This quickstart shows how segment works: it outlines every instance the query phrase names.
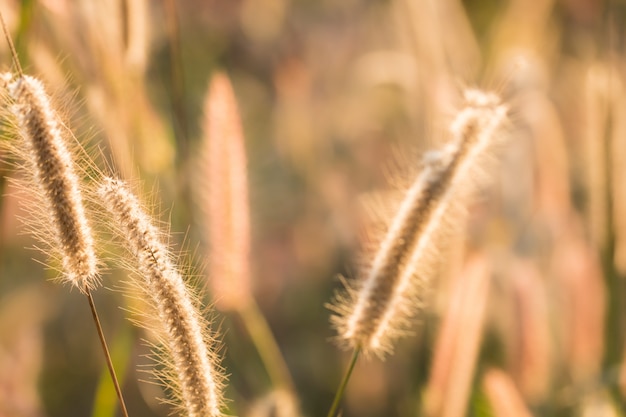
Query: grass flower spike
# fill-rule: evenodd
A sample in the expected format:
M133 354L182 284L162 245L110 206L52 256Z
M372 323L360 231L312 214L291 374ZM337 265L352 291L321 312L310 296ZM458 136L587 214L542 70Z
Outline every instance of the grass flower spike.
M250 213L247 162L243 128L234 90L228 75L223 72L217 72L212 75L208 91L204 99L203 138L198 154L198 164L194 183L203 235L208 242L208 282L211 288L211 294L215 307L223 311L233 311L239 315L264 364L274 388L295 392L289 370L270 326L253 296L250 255L251 242Z
M98 264L92 231L88 221L81 191L80 179L77 174L78 164L67 139L70 133L64 130L57 114L54 110L42 84L38 79L23 74L18 58L1 15L0 22L12 52L14 61L19 71L17 77L9 73L0 74L0 80L11 114L13 123L22 139L20 143L12 147L21 158L27 161L28 166L25 171L38 192L41 202L35 209L41 214L38 227L32 227L33 233L61 259L64 280L85 295L88 301L106 361L120 405L122 415L128 417L127 411L95 305L91 292L99 283ZM83 157L80 162L91 162L88 158Z
M471 89L464 92L465 105L455 118L451 126L452 141L442 150L427 153L424 159L424 168L406 195L390 225L368 270L358 286L348 285L347 290L339 293L330 307L336 314L331 318L338 331L340 340L344 345L381 356L392 351L394 339L402 335L408 326L408 319L415 313L420 290L427 282L438 257L436 250L443 234L448 231L456 216L455 209L462 208L464 201L481 175L486 156L497 141L496 134L506 117L507 109L495 95Z
M207 334L207 327L204 319L196 307L190 292L173 262L171 255L161 239L161 234L141 207L138 200L121 181L109 178L105 178L99 188L99 195L114 218L130 249L137 258L138 270L144 280L139 285L145 292L154 306L158 320L163 329L158 329L157 334L163 334L163 344L170 357L164 360L170 368L166 372L173 377L173 392L179 397L186 412L189 417L211 417L220 416L221 392L222 377L216 365L216 359L212 349L213 342Z
M50 246L60 254L65 278L68 282L76 287L82 292L86 292L94 288L98 282L97 261L91 229L86 216L73 157L69 150L56 114L40 81L33 77L25 75L16 76L6 73L0 77L11 103L10 110L13 115L23 141L24 153L30 164L34 181L42 194L45 213L49 213L55 240Z
M210 245L209 274L213 297L218 308L224 310L234 310L246 308L251 301L251 292L249 258L250 248L250 216L249 209L246 158L243 131L233 88L227 75L223 73L218 73L212 77L208 93L205 100L205 119L204 124L205 138L200 153L201 159L199 184L197 193L201 201L202 220Z

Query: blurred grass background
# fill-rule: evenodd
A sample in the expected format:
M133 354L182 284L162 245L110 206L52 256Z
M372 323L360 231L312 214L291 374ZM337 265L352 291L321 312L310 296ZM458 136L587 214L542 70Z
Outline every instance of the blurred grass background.
M624 1L572 0L502 1L354 0L332 1L279 0L197 1L101 0L28 0L0 2L25 70L43 79L62 107L77 138L88 148L96 148L126 179L140 178L171 228L176 248L190 248L198 265L207 262L192 193L193 161L202 137L202 104L212 72L223 69L230 75L242 115L250 186L253 292L272 329L294 379L304 416L325 416L349 356L328 341L333 335L324 305L339 284L336 275L355 276L364 225L370 222L361 205L364 195L389 193L388 170L410 181L423 151L442 144L443 133L459 102L459 86L478 85L500 92L511 105L510 141L496 158L503 161L493 172L496 185L483 191L471 209L466 234L452 239L436 284L425 296L427 306L414 331L386 361L360 360L348 390L343 416L522 415L500 410L490 384L493 368L505 371L527 412L537 416L624 416L626 369L622 364L624 354L626 247L626 186L620 170L626 161L626 96L624 70ZM16 193L6 178L19 177L5 154L0 157L0 416L113 416L115 403L84 298L49 281L53 275L16 218L26 215L17 201L29 196ZM449 305L462 275L465 253L487 256L492 269L485 317L479 328L478 352L467 376L433 375L436 358L452 342L463 352L464 340L444 342L437 339L444 324L456 328ZM167 415L168 409L155 401L159 388L137 381L146 378L136 367L145 362L142 332L132 327L119 307L127 304L120 293L103 289L94 293L117 365L131 417ZM230 414L244 416L271 387L253 345L236 315L217 312L213 321L223 334ZM467 402L450 393L456 377L470 385ZM125 274L113 268L103 279L106 287L115 287ZM0 42L5 70L11 65L6 42ZM461 370L462 353L442 362ZM460 414L446 403L462 402Z

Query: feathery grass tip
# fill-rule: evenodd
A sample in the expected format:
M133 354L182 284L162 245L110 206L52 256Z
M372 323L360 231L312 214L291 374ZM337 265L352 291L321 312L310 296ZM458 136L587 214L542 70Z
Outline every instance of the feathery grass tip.
M23 141L26 157L30 163L34 180L42 194L46 212L50 215L55 242L49 246L61 256L65 280L75 286L82 292L86 293L98 284L97 258L95 253L92 232L87 219L75 166L74 158L64 137L59 121L41 82L35 78L27 75L15 77L8 72L0 76L1 83L8 93L11 103L10 108Z
M203 225L210 244L209 274L213 298L218 308L224 310L235 310L247 307L251 303L250 262L250 221L246 157L243 132L235 95L230 80L225 73L218 73L212 76L205 102L204 140L200 152L200 161L197 193L199 197Z
M437 250L443 234L449 231L464 201L481 175L481 169L486 156L498 141L496 134L506 117L507 109L496 95L469 88L464 95L464 106L454 119L450 128L452 140L443 150L428 152L424 158L424 167L404 198L364 277L355 285L350 283L345 290L338 292L329 308L335 313L330 320L337 329L339 342L349 347L362 349L365 354L373 353L381 357L392 350L394 340L403 335L409 326L409 320L415 313L419 304L420 291L427 283L438 258Z
M170 358L164 358L167 366L172 367L165 372L173 377L172 391L180 400L189 417L211 417L220 416L221 388L223 377L218 370L216 354L212 350L213 341L207 333L206 323L192 299L190 290L186 286L181 275L178 271L166 246L162 241L160 232L153 224L137 199L121 181L105 177L98 189L98 194L108 210L113 216L131 251L137 258L138 271L143 279L139 286L144 290L154 306L162 329L158 329L157 333L163 334L163 344Z

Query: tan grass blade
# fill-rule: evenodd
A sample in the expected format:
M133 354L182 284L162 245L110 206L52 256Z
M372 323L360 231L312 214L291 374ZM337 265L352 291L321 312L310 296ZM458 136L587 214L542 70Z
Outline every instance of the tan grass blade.
M471 383L482 338L482 331L486 315L491 273L486 259L479 256L470 260L456 280L446 313L444 317L434 350L435 354L425 395L425 410L427 416L462 417L466 408L471 388Z
M552 378L553 345L548 296L544 280L536 266L529 261L515 260L511 263L511 268L505 279L511 283L513 295L512 306L515 316L515 332L514 337L516 341L512 359L513 374L519 386L519 390L530 403L540 403L546 399Z
M490 369L484 373L482 380L482 388L486 395L490 405L494 417L533 417L525 404L515 384L509 375L502 371L497 369Z
M569 370L573 383L585 383L598 377L601 367L601 362L604 349L604 328L606 309L606 298L600 262L595 252L580 236L571 233L563 237L555 246L556 250L551 261L552 273L559 288L558 325L561 330L563 358Z

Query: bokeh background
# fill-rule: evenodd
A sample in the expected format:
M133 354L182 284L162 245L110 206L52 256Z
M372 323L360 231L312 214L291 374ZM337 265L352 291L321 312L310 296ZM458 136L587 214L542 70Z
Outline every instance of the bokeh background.
M2 0L0 6L26 72L43 79L78 140L105 166L113 166L122 177L140 181L161 220L169 224L174 251L188 251L200 288L211 265L192 185L198 181L195 158L203 140L203 105L212 73L224 70L232 80L245 136L251 227L250 290L275 337L294 382L299 411L277 411L290 397L275 391L240 316L228 311L212 311L213 325L222 332L229 414L243 416L325 416L350 355L333 345L327 303L340 283L336 276L355 277L360 255L378 221L371 201L397 201L398 183L409 183L418 170L421 153L443 144L464 86L477 86L498 92L512 109L505 144L496 152L487 183L468 208L468 215L440 253L442 264L423 296L424 306L409 335L386 360L360 358L346 394L343 416L623 416L626 393L626 367L623 363L626 319L626 182L621 171L626 163L626 115L625 38L626 3L621 0L467 0L233 0L98 0ZM0 417L114 416L116 403L84 296L49 280L54 277L19 218L28 223L29 193L18 193L10 180L22 177L10 155L0 149ZM157 386L145 383L145 333L126 320L128 302L116 288L126 275L112 264L103 277L104 287L94 293L132 417L168 415L169 409L154 398L164 395ZM4 70L12 69L6 41L0 42ZM1 141L15 140L6 132Z

